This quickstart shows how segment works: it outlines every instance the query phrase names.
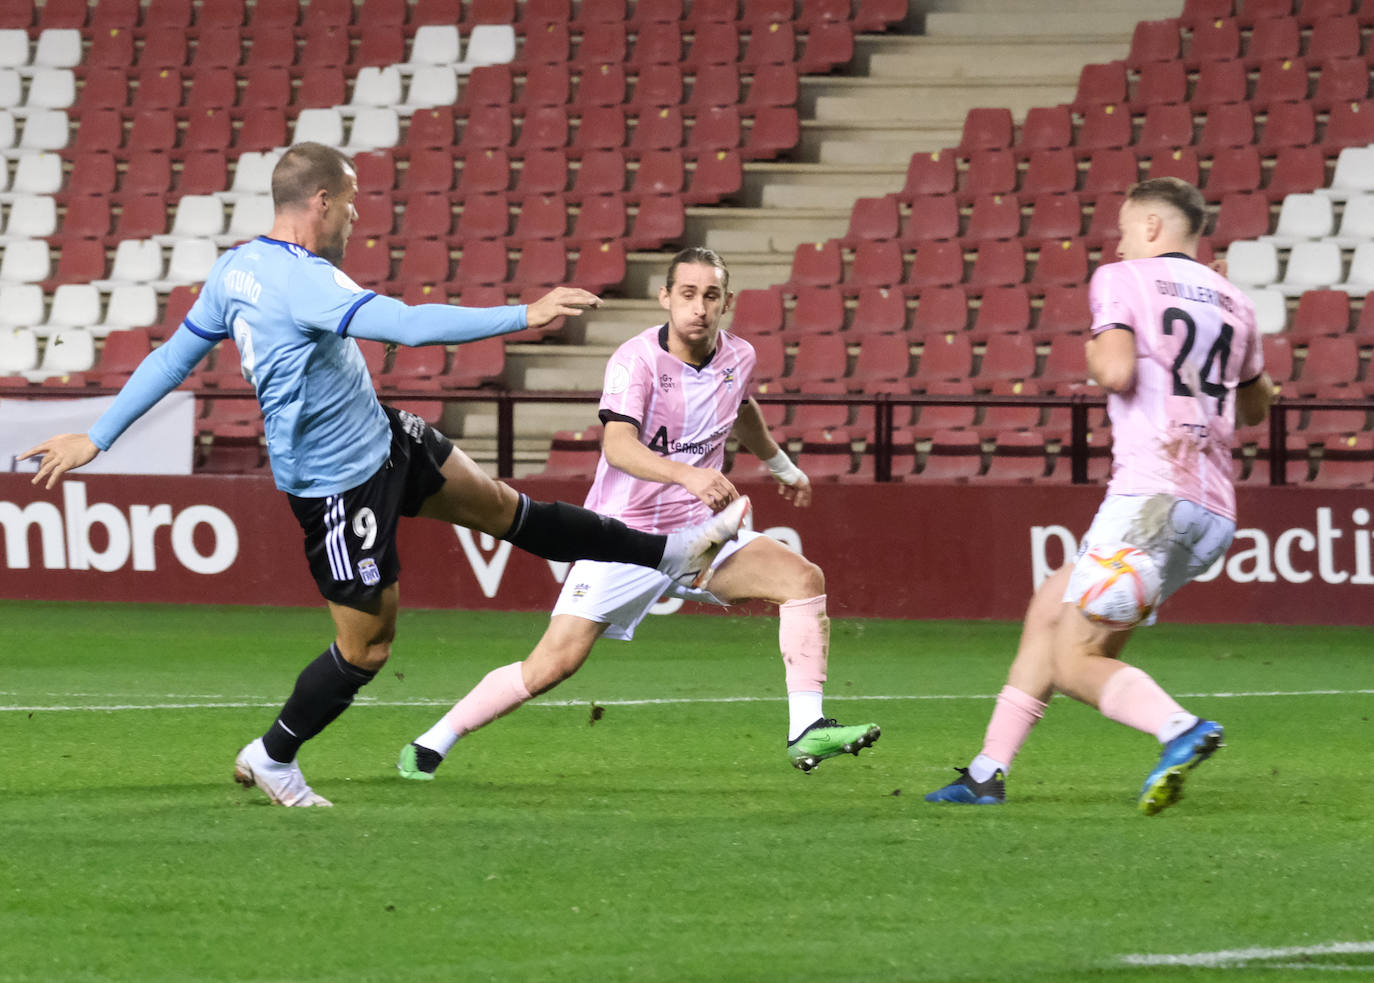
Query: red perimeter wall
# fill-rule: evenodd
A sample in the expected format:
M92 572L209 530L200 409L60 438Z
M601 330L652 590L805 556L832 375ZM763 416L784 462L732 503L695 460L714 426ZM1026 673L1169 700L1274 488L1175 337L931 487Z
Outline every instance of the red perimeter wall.
M74 477L50 492L32 487L24 474L0 474L0 598L302 605L320 603L300 550L300 533L284 497L265 478L105 476ZM1101 487L888 484L856 485L818 485L814 507L796 511L767 487L746 487L756 502L756 528L775 531L824 568L834 616L1020 619L1038 573L1056 568L1087 526L1102 495ZM1184 589L1164 606L1166 621L1374 624L1374 571L1371 567L1371 496L1358 490L1241 489L1240 530L1219 576ZM547 610L557 593L562 567L429 520L402 522L402 602L413 607L524 610ZM514 483L534 496L580 502L587 486L576 482L525 479Z

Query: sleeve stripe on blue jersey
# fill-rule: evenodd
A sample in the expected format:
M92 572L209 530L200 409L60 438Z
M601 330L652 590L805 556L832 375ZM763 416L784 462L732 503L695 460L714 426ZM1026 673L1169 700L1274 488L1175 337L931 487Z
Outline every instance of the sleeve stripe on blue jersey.
M195 325L189 318L185 318L182 323L196 335L206 340L213 341L218 341L228 337L227 332L222 334L217 334L206 331Z
M349 325L357 310L364 304L378 295L374 292L368 292L354 303L350 307L341 320L337 329L338 336L345 336Z

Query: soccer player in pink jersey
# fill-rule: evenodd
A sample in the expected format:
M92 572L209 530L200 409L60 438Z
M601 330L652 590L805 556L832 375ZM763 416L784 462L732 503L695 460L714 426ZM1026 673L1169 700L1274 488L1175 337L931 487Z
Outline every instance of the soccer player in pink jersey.
M1195 258L1206 206L1197 188L1174 178L1142 181L1129 190L1120 212L1120 262L1102 265L1093 275L1089 291L1093 318L1087 356L1090 375L1108 394L1108 411L1113 427L1113 471L1106 496L1080 546L1079 558L1095 544L1121 540L1148 552L1162 576L1161 602L1224 555L1236 528L1231 456L1236 419L1249 426L1264 420L1272 395L1251 303L1239 289ZM989 722L982 749L956 781L926 796L926 801L979 805L1005 802L1005 774L1056 690L1099 709L1104 716L1155 737L1164 747L1139 794L1138 809L1151 816L1179 800L1185 775L1221 746L1223 727L1186 711L1145 672L1118 659L1132 629L1113 631L1078 614L1068 590L1074 563L1046 578L1029 605L1018 650Z
M603 452L586 504L637 529L667 533L726 510L748 511L749 503L722 472L726 439L733 431L742 446L766 461L782 495L799 507L810 505L812 490L807 477L775 442L751 393L756 356L751 344L719 327L732 299L724 260L708 248L691 247L676 254L658 296L668 315L666 324L650 328L621 345L608 362L599 413L604 425ZM826 675L829 633L823 572L804 556L753 530L741 530L691 586L623 563L578 561L570 570L543 637L525 660L492 670L434 726L402 749L397 767L404 778L427 781L458 740L573 675L601 636L627 641L661 595L726 605L759 598L780 605L779 635L789 701L788 759L805 772L824 759L870 746L881 736L877 724L843 726L822 713L822 690Z

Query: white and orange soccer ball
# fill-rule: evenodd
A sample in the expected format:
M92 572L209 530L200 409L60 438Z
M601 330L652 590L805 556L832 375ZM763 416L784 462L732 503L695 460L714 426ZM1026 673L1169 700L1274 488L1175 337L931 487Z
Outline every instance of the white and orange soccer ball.
M1123 542L1106 542L1088 549L1078 560L1070 577L1069 598L1076 598L1077 609L1090 620L1113 630L1122 630L1134 627L1146 619L1158 604L1162 588L1162 578L1155 563L1146 552Z

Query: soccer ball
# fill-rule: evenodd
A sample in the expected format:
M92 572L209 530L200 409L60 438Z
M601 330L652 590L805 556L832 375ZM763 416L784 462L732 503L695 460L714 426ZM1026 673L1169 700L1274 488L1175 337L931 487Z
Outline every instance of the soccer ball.
M1136 626L1148 617L1159 601L1163 579L1148 553L1123 542L1106 542L1094 546L1079 556L1070 578L1069 597L1077 598L1076 607L1089 620L1114 630L1123 630Z

